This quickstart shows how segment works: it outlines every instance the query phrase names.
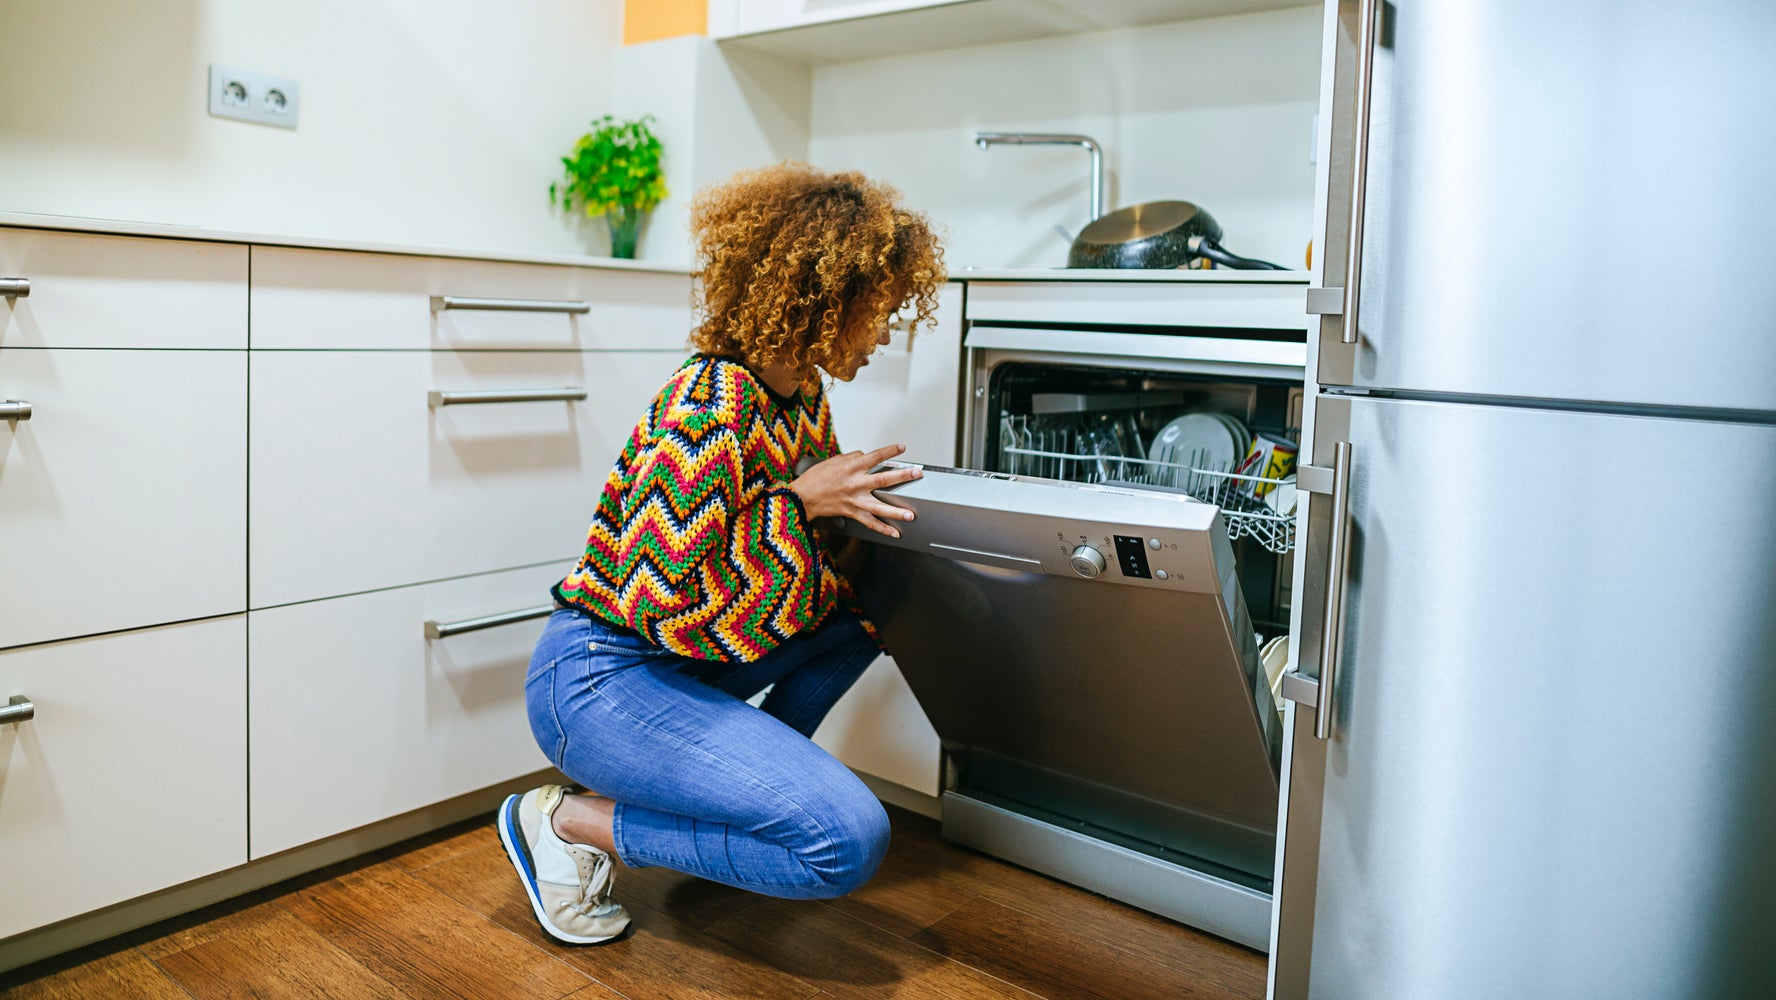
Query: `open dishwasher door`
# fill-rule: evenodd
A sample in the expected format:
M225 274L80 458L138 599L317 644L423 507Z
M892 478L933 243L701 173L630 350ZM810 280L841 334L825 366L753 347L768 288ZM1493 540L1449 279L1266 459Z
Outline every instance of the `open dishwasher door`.
M895 540L851 523L843 531L872 545L855 579L859 596L945 746L944 835L952 839L1262 950L1267 945L1278 789L1278 727L1219 509L1179 495L927 466L922 478L876 494L917 514Z

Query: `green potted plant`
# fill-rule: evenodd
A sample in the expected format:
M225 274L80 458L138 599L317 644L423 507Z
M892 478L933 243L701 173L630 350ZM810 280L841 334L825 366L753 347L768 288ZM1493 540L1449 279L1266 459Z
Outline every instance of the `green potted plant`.
M661 143L650 131L651 114L632 121L619 121L609 114L591 121L592 130L578 139L569 154L561 158L566 177L550 185L550 201L570 211L581 205L588 217L605 216L610 229L612 257L634 258L639 226L643 215L668 195L661 167Z

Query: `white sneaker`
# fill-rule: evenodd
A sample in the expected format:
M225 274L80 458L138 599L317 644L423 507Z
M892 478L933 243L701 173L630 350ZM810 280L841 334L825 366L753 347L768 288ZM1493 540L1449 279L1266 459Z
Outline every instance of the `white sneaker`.
M565 843L552 829L552 815L566 793L560 785L547 785L508 797L500 809L496 823L502 844L518 873L542 928L556 939L573 944L595 944L609 941L623 933L631 921L625 909L609 897L614 880L614 862L609 854L592 846Z

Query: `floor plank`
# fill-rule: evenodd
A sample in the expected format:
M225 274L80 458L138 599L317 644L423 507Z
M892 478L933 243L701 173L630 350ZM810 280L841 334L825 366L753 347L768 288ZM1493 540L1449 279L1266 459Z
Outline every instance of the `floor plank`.
M1032 994L1003 981L912 944L905 939L821 905L803 901L770 899L709 929L709 934L766 964L814 984L838 1000L857 997L874 998L926 997L977 1000L1012 998L1030 1000Z
M313 997L364 998L368 1000L401 1000L405 995L341 951L287 911L280 910L272 917L221 933L189 948L159 957L158 966L197 1000L216 998L258 998L300 1000Z
M136 1000L189 1000L188 994L153 962L135 948L128 948L28 981L20 981L7 974L0 974L0 992L9 1000L71 1000L93 998L130 998Z
M340 949L401 990L418 995L465 997L524 997L528 1000L556 1000L587 985L587 977L484 917L464 909L442 893L395 866L378 864L296 893L283 902L292 913Z
M719 922L738 917L768 898L755 893L712 882L678 871L662 867L632 868L620 865L617 870L615 896L626 903L633 901L646 908L672 914L672 918L682 926L698 930L705 929Z
M870 882L855 892L827 903L842 912L902 937L907 937L930 926L976 897L975 893L952 880L942 878L921 860L923 853L918 850L917 841L922 834L917 831L904 831L893 837L881 866Z
M257 902L243 898L216 905L156 926L140 945L141 951L153 961L231 934L244 931L265 922L289 915L272 897Z
M1046 920L981 897L909 939L914 943L1054 1000L1202 1000L1232 996L1262 997L1265 989L1262 966L1245 982L1215 980L1146 958L1099 940L1070 926L1062 914Z
M442 861L462 852L477 849L489 841L498 842L490 822L482 818L475 818L393 846L377 853L376 857L398 867L413 870Z
M938 823L890 806L893 838L882 868L870 885L839 901L776 901L662 868L618 869L616 894L635 916L635 931L619 942L588 948L565 947L541 932L500 845L489 815L4 975L0 987L6 997L415 996L472 996L588 1000L848 1000L855 997L1018 998L1110 997L1127 1000L1157 995L1237 1000L1263 996L1263 955L941 840Z
M898 836L898 863L1020 912L1063 923L1080 935L1188 973L1202 980L1235 984L1227 997L1262 996L1267 957L1259 952L965 848L942 842L938 824L920 817Z
M636 928L624 940L594 947L564 947L549 939L540 928L503 849L498 843L463 852L412 873L468 908L482 914L626 997L668 1000L721 1000L725 998L757 998L761 1000L803 1000L819 989L747 956L693 928L702 912L697 906L685 907L692 919L644 905L637 894L621 892L629 883L619 872L618 896L630 910Z

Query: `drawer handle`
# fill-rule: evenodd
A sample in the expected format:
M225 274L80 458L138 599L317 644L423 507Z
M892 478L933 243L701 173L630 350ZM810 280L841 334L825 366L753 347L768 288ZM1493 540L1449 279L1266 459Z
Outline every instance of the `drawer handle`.
M431 296L431 309L434 313L446 310L464 310L584 314L589 312L591 307L588 302L575 300L545 300L461 297L455 296Z
M12 278L0 278L0 297L13 298L24 298L30 295L30 282L28 278Z
M6 706L0 706L0 725L21 723L31 720L35 715L35 705L23 695L14 695Z
M575 387L566 387L557 389L511 390L473 390L457 391L431 390L428 394L428 404L432 407L461 404L568 401L583 401L589 396L586 389Z
M424 625L426 639L440 639L459 634L512 624L534 619L548 617L555 609L553 604L511 612L455 622L442 622L427 620Z
M27 401L9 400L0 402L0 420L16 420L21 421L30 419L32 415L32 405Z

